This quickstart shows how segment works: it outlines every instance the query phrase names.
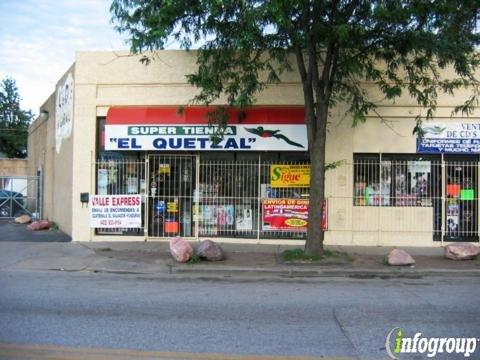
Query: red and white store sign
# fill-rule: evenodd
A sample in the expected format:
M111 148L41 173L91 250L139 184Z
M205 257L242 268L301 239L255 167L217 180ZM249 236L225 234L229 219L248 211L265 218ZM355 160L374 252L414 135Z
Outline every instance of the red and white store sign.
M142 217L141 212L142 200L141 195L91 195L89 203L90 215L90 228L138 228L142 227Z
M208 125L208 113L211 109L204 107L188 107L179 115L177 107L160 107L158 108L111 108L108 113L105 128L105 150L126 151L216 151L220 150L243 151L307 151L308 147L306 128L304 120L304 109L300 107L254 107L245 111L240 122L237 110L230 110L228 125L224 128Z
M295 231L306 232L308 224L309 199L281 199L269 198L267 199L262 199L262 230L267 231ZM323 231L328 231L328 203L327 199L324 199L321 226Z

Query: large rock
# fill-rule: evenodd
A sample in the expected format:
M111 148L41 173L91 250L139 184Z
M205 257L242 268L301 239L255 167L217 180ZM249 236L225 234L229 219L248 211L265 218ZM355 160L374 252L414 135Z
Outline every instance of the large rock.
M400 249L393 249L388 255L388 264L392 266L406 266L415 264L415 261L409 253L404 250Z
M38 220L40 221L35 221L28 225L27 224L27 229L30 230L35 231L42 230L46 230L50 229L53 224L53 223L47 220Z
M220 261L225 259L225 254L221 246L218 244L210 240L203 240L199 245L197 249L197 255L202 258L208 261Z
M449 259L456 260L468 260L473 259L480 254L480 248L470 243L457 243L455 244L450 244L444 247L444 256Z
M174 237L169 240L170 253L177 262L185 263L190 259L193 253L193 249L187 241L180 237Z
M30 216L25 214L26 215L22 215L14 219L14 222L18 224L27 224L31 222L31 218Z

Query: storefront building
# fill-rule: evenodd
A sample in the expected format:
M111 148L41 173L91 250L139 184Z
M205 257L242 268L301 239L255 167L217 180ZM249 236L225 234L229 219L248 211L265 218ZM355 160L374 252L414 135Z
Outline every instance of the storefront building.
M188 105L197 90L186 83L185 75L195 70L195 52L162 51L150 66L141 65L139 57L109 52L79 52L74 64L59 81L55 92L41 108L42 114L30 128L29 143L30 172L43 174L43 216L54 221L76 241L137 240L160 240L179 235L190 239L215 238L221 241L288 244L303 244L306 233L310 171L301 85L295 73L286 74L280 84L267 87L257 98L257 104L244 112L230 110L228 125L218 137L219 128L207 125L210 108ZM478 207L480 134L479 110L469 117L450 117L452 109L469 93L465 90L454 97L441 96L434 120L424 124L425 136L420 139L412 134L416 115L423 110L410 98L401 98L395 104L381 103L376 114L369 117L366 123L353 128L342 104L332 110L327 143L327 161L331 166L326 175L326 215L322 225L326 230L326 244L384 246L436 246L455 241L478 241L480 216ZM369 83L364 85L373 98L382 98Z

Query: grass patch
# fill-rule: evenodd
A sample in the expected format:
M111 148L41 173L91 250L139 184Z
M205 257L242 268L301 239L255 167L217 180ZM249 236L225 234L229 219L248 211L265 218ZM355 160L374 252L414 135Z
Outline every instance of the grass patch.
M286 250L282 252L282 257L284 261L294 261L298 260L307 261L318 261L322 259L323 258L317 255L309 256L311 255L306 255L303 249L297 248L296 249Z
M388 261L388 255L385 255L382 259L382 261L383 265L387 266L391 266L390 265Z
M309 255L305 254L304 250L300 248L286 250L281 253L282 258L285 262L306 261L311 262L315 262L327 259L333 259L346 260L350 262L354 261L353 257L349 254L325 249L323 256L315 255Z
M353 263L355 261L355 257L352 255L348 253L339 253L342 254L343 258L347 260L349 262Z
M193 254L188 261L187 264L193 265L194 264L201 262L202 260L200 256L196 254Z
M106 248L101 248L97 250L103 252L108 252L112 251L112 249L108 247Z

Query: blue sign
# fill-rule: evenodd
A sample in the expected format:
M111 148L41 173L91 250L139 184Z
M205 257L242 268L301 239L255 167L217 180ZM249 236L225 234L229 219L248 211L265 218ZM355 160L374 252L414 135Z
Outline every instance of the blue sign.
M165 202L160 200L159 202L158 200L155 206L156 212L158 214L163 214L165 211Z
M480 123L436 123L427 122L422 128L425 136L417 138L417 153L435 153L458 154L480 154Z
M480 154L480 140L474 139L417 139L417 153L436 153L459 154Z

